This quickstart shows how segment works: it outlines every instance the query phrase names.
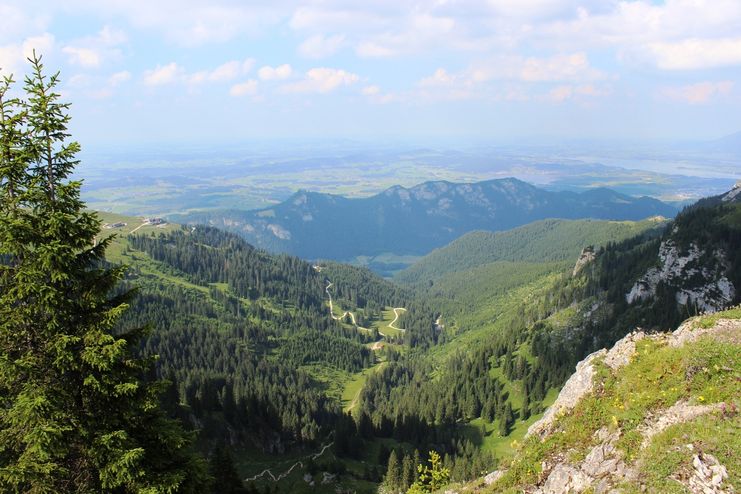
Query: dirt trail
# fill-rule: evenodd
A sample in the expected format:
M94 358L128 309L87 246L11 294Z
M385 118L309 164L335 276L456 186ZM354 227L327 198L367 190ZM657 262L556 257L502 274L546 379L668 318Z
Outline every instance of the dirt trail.
M334 314L333 307L333 302L331 294L329 290L333 283L328 281L328 285L325 289L329 299L329 303L330 315L334 320L342 320L348 315L350 316L352 323L357 329L365 331L371 331L369 328L361 327L357 324L355 316L351 311L346 311L339 317Z
M407 331L403 328L399 328L393 325L397 322L397 321L399 317L399 311L404 311L405 313L408 309L401 307L398 308L393 308L393 309L395 316L394 320L390 323L389 323L388 327L403 332Z
M297 467L303 468L303 462L300 460L295 463L287 470L277 476L277 477L273 474L271 469L267 469L260 473L252 477L244 479L245 482L250 482L255 480L266 475L270 476L273 482L277 482L282 479L286 477ZM330 442L322 447L322 449L318 453L304 457L306 459L310 458L314 460L323 455L326 450L334 444L334 442Z
M134 233L139 229L149 224L148 222L144 222L129 232L129 235Z

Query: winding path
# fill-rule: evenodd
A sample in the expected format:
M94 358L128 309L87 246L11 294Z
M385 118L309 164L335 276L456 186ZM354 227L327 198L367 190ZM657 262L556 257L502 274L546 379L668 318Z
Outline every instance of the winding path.
M394 320L390 323L388 325L390 328L403 332L407 331L403 328L399 328L393 325L397 322L397 321L399 317L399 311L404 311L405 313L408 309L401 307L397 308L393 308L393 309L395 316Z
M356 319L354 313L349 311L345 311L340 317L336 316L333 311L333 302L331 294L329 290L333 283L328 280L328 284L325 290L329 299L329 304L330 316L335 320L341 320L345 318L345 316L349 315L352 321L352 323L357 329L365 331L371 331L369 328L361 327L357 324Z
M273 482L277 482L282 479L286 477L297 467L303 468L303 462L300 460L295 463L287 470L280 474L276 477L272 472L271 469L266 469L262 472L252 477L244 479L245 482L249 482L254 481L266 475L269 475ZM326 450L334 444L333 441L321 447L322 448L318 453L304 457L304 459L310 458L314 460L323 455Z

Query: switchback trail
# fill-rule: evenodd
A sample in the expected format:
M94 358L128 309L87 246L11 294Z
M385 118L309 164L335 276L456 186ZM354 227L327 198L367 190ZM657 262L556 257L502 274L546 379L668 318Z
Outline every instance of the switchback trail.
M295 463L287 470L280 474L276 477L272 472L271 469L267 469L259 474L249 478L244 479L245 482L249 482L254 481L266 475L267 475L271 478L273 482L277 482L291 474L292 471L297 467L303 468L303 462L300 460ZM314 460L323 455L326 450L334 444L333 440L332 442L325 444L319 452L315 454L304 457L304 459L310 458Z
M333 301L329 290L333 283L328 281L328 285L325 289L329 299L329 304L330 316L335 320L342 320L345 316L349 315L352 321L352 324L361 330L366 331L370 331L369 328L360 327L357 323L355 317L353 313L349 311L345 311L341 316L335 316L333 310Z
M345 316L349 315L354 326L359 329L365 331L372 331L368 328L361 327L357 325L355 316L351 311L346 311L339 317L334 314L333 307L333 301L330 290L333 285L333 283L327 279L327 285L325 289L329 300L329 309L331 318L335 320L342 320ZM388 324L389 328L402 332L407 331L403 328L399 328L393 325L398 321L400 311L405 311L408 309L401 307L393 308L395 316L394 320ZM315 268L319 272L320 272L316 267Z
M399 317L399 311L404 311L405 313L407 309L402 307L398 307L400 308L393 308L393 309L395 316L394 320L387 326L391 328L402 332L405 332L406 330L402 328L399 328L393 325L397 322L397 321Z

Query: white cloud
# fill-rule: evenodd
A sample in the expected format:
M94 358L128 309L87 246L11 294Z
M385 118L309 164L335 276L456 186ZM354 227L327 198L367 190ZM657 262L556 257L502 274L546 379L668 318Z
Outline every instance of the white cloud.
M131 73L127 71L121 71L113 74L109 77L108 81L111 86L117 86L121 84L130 80L131 78Z
M46 9L29 9L27 4L18 2L19 5L12 5L12 2L4 1L0 5L0 43L5 44L16 43L17 41L34 33L43 32L47 30L50 23L50 16Z
M70 63L80 65L84 67L98 67L101 62L101 55L95 50L87 48L74 47L70 46L65 46L62 50L65 54L69 55L69 59Z
M466 70L458 73L451 73L443 68L439 68L431 75L420 80L417 86L424 87L449 87L468 88L494 81L517 81L529 83L586 82L606 79L607 75L591 66L586 55L581 52L571 54L561 54L545 58L530 57L526 58L514 55L498 57L485 61L481 61L473 64Z
M667 43L652 43L648 45L659 68L669 70L690 70L711 68L741 64L741 37L736 38L710 39L687 39L679 42Z
M28 37L19 44L14 43L0 46L0 74L17 74L24 71L26 64L26 59L32 56L35 49L37 55L41 56L50 54L53 50L55 45L55 39L53 35L49 33L44 33L39 35ZM21 79L17 75L16 80Z
M293 93L329 93L343 86L348 86L356 83L361 80L359 76L341 69L327 68L314 68L307 71L303 79L294 83L288 84L281 87L281 91Z
M248 95L252 96L257 94L258 86L258 81L254 79L251 79L244 82L233 85L230 89L230 95L236 97L246 96Z
M563 55L558 55L548 58L539 58L531 57L522 61L522 66L518 69L520 78L524 81L531 82L574 80L591 80L604 78L604 74L590 66L586 54L582 52L578 53Z
M454 83L457 77L450 74L443 68L439 68L430 76L422 79L419 83L420 86L425 87L442 86L446 86Z
M158 65L155 69L149 70L144 73L144 84L150 86L156 86L169 84L180 81L185 73L184 69L174 62L172 62L164 66Z
M250 58L243 61L229 61L219 66L212 70L200 71L190 74L186 76L187 82L191 84L199 84L209 82L219 83L232 81L241 75L248 73L254 65L255 60Z
M145 71L143 80L146 85L155 86L177 83L185 83L191 86L195 86L207 83L222 83L232 81L238 77L250 72L254 64L254 59L249 58L242 61L232 60L225 63L211 70L205 70L189 73L181 66L174 62L164 65L159 65L154 69Z
M379 86L375 85L369 85L361 88L361 94L369 100L374 103L381 104L386 104L391 102L397 99L396 95L389 93L384 93Z
M734 84L732 81L724 81L714 82L706 81L689 85L674 87L667 87L662 89L661 92L664 96L673 100L680 101L691 104L701 104L706 103L718 96L726 96L732 91Z
M22 54L24 58L31 57L35 49L37 55L43 55L53 51L55 44L55 37L50 33L44 33L37 36L32 36L25 39L22 45Z
M69 63L87 68L96 68L106 61L114 60L120 58L121 52L119 46L128 40L126 33L121 30L113 28L109 26L104 26L96 35L80 39L62 48L62 52L68 55L68 59Z
M306 58L316 59L329 57L337 52L342 45L345 39L344 35L325 36L321 34L317 34L308 38L302 42L298 49L300 55Z
M260 79L265 81L276 80L283 80L289 78L292 74L292 67L288 64L284 64L276 67L266 66L261 67L258 71L258 75Z

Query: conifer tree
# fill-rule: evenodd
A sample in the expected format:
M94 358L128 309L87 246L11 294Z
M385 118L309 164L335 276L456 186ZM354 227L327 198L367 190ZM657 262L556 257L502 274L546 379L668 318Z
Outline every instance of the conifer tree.
M401 468L397 454L395 450L392 450L389 456L388 461L387 472L383 483L390 492L398 492L401 484Z
M411 486L415 479L416 473L416 467L417 463L414 458L410 455L404 455L402 462L402 470L400 484L402 491L405 491Z
M158 399L163 383L142 381L153 361L135 357L134 350L145 330L120 331L116 324L133 294L121 292L117 285L124 273L124 267L109 268L104 265L104 255L111 238L99 238L100 221L80 200L80 182L69 180L77 161L78 143L68 141L69 104L59 102L58 75L45 76L41 59L34 54L24 88L27 100L6 99L13 81L6 78L0 89L0 209L0 491L47 493L70 492L202 492L207 489L205 463L189 452L189 438L178 423L167 418L160 408Z
M429 465L418 465L419 476L417 480L408 490L407 494L420 494L424 493L435 492L441 489L450 482L450 473L449 469L445 467L439 454L435 451L429 451Z

